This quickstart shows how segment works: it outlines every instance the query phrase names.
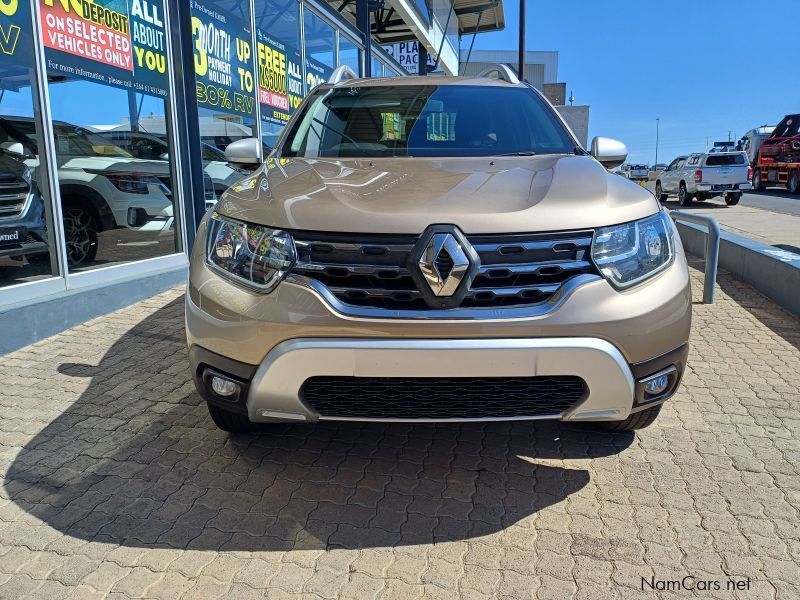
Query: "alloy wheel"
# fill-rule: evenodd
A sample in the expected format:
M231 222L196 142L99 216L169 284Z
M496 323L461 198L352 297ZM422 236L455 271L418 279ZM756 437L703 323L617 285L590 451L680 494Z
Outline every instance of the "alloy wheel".
M83 208L69 208L64 212L63 219L69 265L78 265L92 260L96 254L97 242L97 231L93 216Z

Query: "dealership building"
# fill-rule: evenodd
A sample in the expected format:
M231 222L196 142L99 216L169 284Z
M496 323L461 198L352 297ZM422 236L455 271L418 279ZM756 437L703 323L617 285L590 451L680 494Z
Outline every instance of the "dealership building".
M243 176L224 161L224 147L239 138L260 137L266 152L273 144L306 94L343 64L364 77L399 77L409 73L383 46L414 41L434 57L441 72L458 75L460 36L503 28L503 2L496 0L53 0L14 0L0 5L0 353L19 347L183 282L197 223L225 188Z

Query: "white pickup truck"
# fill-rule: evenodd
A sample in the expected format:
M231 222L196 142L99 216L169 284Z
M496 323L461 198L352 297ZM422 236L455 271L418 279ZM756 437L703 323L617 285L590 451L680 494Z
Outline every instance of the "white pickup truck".
M669 195L676 194L681 206L690 206L694 198L701 201L722 195L727 205L735 205L740 201L743 192L751 189L749 161L745 152L737 152L699 153L679 157L673 160L665 170L659 173L655 186L655 197L661 201L665 201Z

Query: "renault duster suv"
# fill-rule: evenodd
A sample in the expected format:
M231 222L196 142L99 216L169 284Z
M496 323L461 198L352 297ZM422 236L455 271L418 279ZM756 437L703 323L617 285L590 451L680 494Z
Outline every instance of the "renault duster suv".
M192 255L186 303L186 327L193 378L217 426L230 432L247 431L253 423L331 420L434 422L550 419L601 422L618 431L649 426L678 385L685 365L690 324L689 276L681 244L670 219L649 191L606 170L625 161L625 145L606 138L595 138L587 154L546 99L503 67L476 78L415 77L337 81L317 87L302 104L265 164L260 164L257 140L243 140L227 147L227 158L239 165L259 161L253 173L227 191L202 221Z

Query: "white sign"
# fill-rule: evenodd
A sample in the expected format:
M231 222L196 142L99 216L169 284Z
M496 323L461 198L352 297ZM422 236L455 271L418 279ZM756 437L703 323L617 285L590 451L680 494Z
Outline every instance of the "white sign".
M382 47L392 56L410 73L414 73L418 74L419 52L419 41L402 42L391 45L386 45ZM435 65L435 61L433 56L429 53L427 59L427 63L431 70Z

